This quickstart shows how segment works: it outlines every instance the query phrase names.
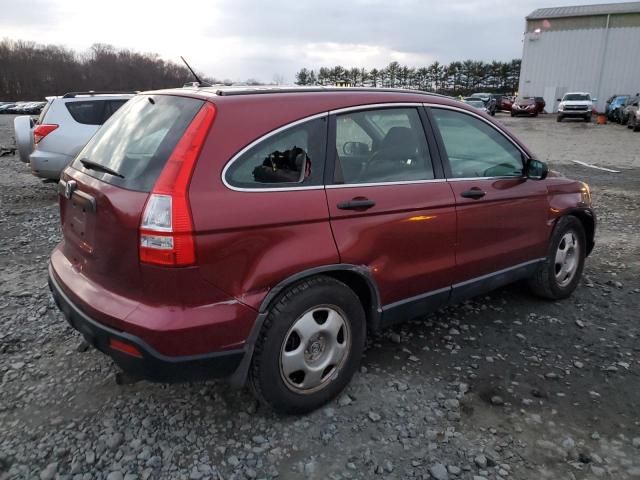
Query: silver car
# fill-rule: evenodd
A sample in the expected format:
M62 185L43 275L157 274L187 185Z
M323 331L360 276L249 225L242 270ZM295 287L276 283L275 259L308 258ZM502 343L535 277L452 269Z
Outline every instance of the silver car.
M21 116L14 119L15 137L20 159L25 163L29 163L33 174L39 177L49 179L59 179L61 171L68 165L107 119L134 95L133 93L89 92L73 92L60 97L47 97L48 101L36 122L29 116Z

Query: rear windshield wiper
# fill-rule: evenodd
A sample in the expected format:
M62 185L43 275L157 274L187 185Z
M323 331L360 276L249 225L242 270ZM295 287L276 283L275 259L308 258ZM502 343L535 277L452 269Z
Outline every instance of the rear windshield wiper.
M100 164L87 159L81 159L80 161L85 168L89 169L103 172L123 179L125 178L123 175L111 169Z

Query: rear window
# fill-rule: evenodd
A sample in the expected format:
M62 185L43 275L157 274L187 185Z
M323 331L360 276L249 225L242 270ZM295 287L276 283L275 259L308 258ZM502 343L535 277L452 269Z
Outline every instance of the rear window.
M140 95L130 100L111 117L89 142L76 158L72 165L76 169L110 184L137 191L150 191L177 143L196 114L203 105L203 101L184 97L157 95ZM86 168L90 161L99 167ZM113 173L107 173L101 170L100 165ZM82 160L87 162L84 166Z
M101 125L117 110L127 101L125 100L92 100L88 101L68 102L65 105L74 120L79 123L90 125Z

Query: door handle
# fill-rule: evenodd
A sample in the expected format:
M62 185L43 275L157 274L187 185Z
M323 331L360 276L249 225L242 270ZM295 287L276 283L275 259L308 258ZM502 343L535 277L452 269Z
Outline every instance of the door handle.
M483 197L487 194L484 191L476 187L474 187L470 189L461 193L461 196L465 198L469 198L478 199Z
M354 199L349 201L339 203L337 206L338 209L347 210L366 210L375 206L375 201L367 199Z

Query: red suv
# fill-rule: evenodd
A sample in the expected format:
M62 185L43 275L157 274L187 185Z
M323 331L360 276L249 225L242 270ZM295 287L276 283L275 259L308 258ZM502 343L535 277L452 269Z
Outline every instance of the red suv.
M569 296L579 283L585 257L593 249L595 222L588 185L551 173L515 137L488 116L449 98L415 92L366 89L219 90L195 87L138 94L111 117L63 173L59 186L63 240L51 254L49 279L54 298L72 326L125 370L138 377L166 382L223 376L242 386L247 381L260 399L281 412L307 412L326 403L344 388L357 368L367 333L524 278L536 293L551 300Z

